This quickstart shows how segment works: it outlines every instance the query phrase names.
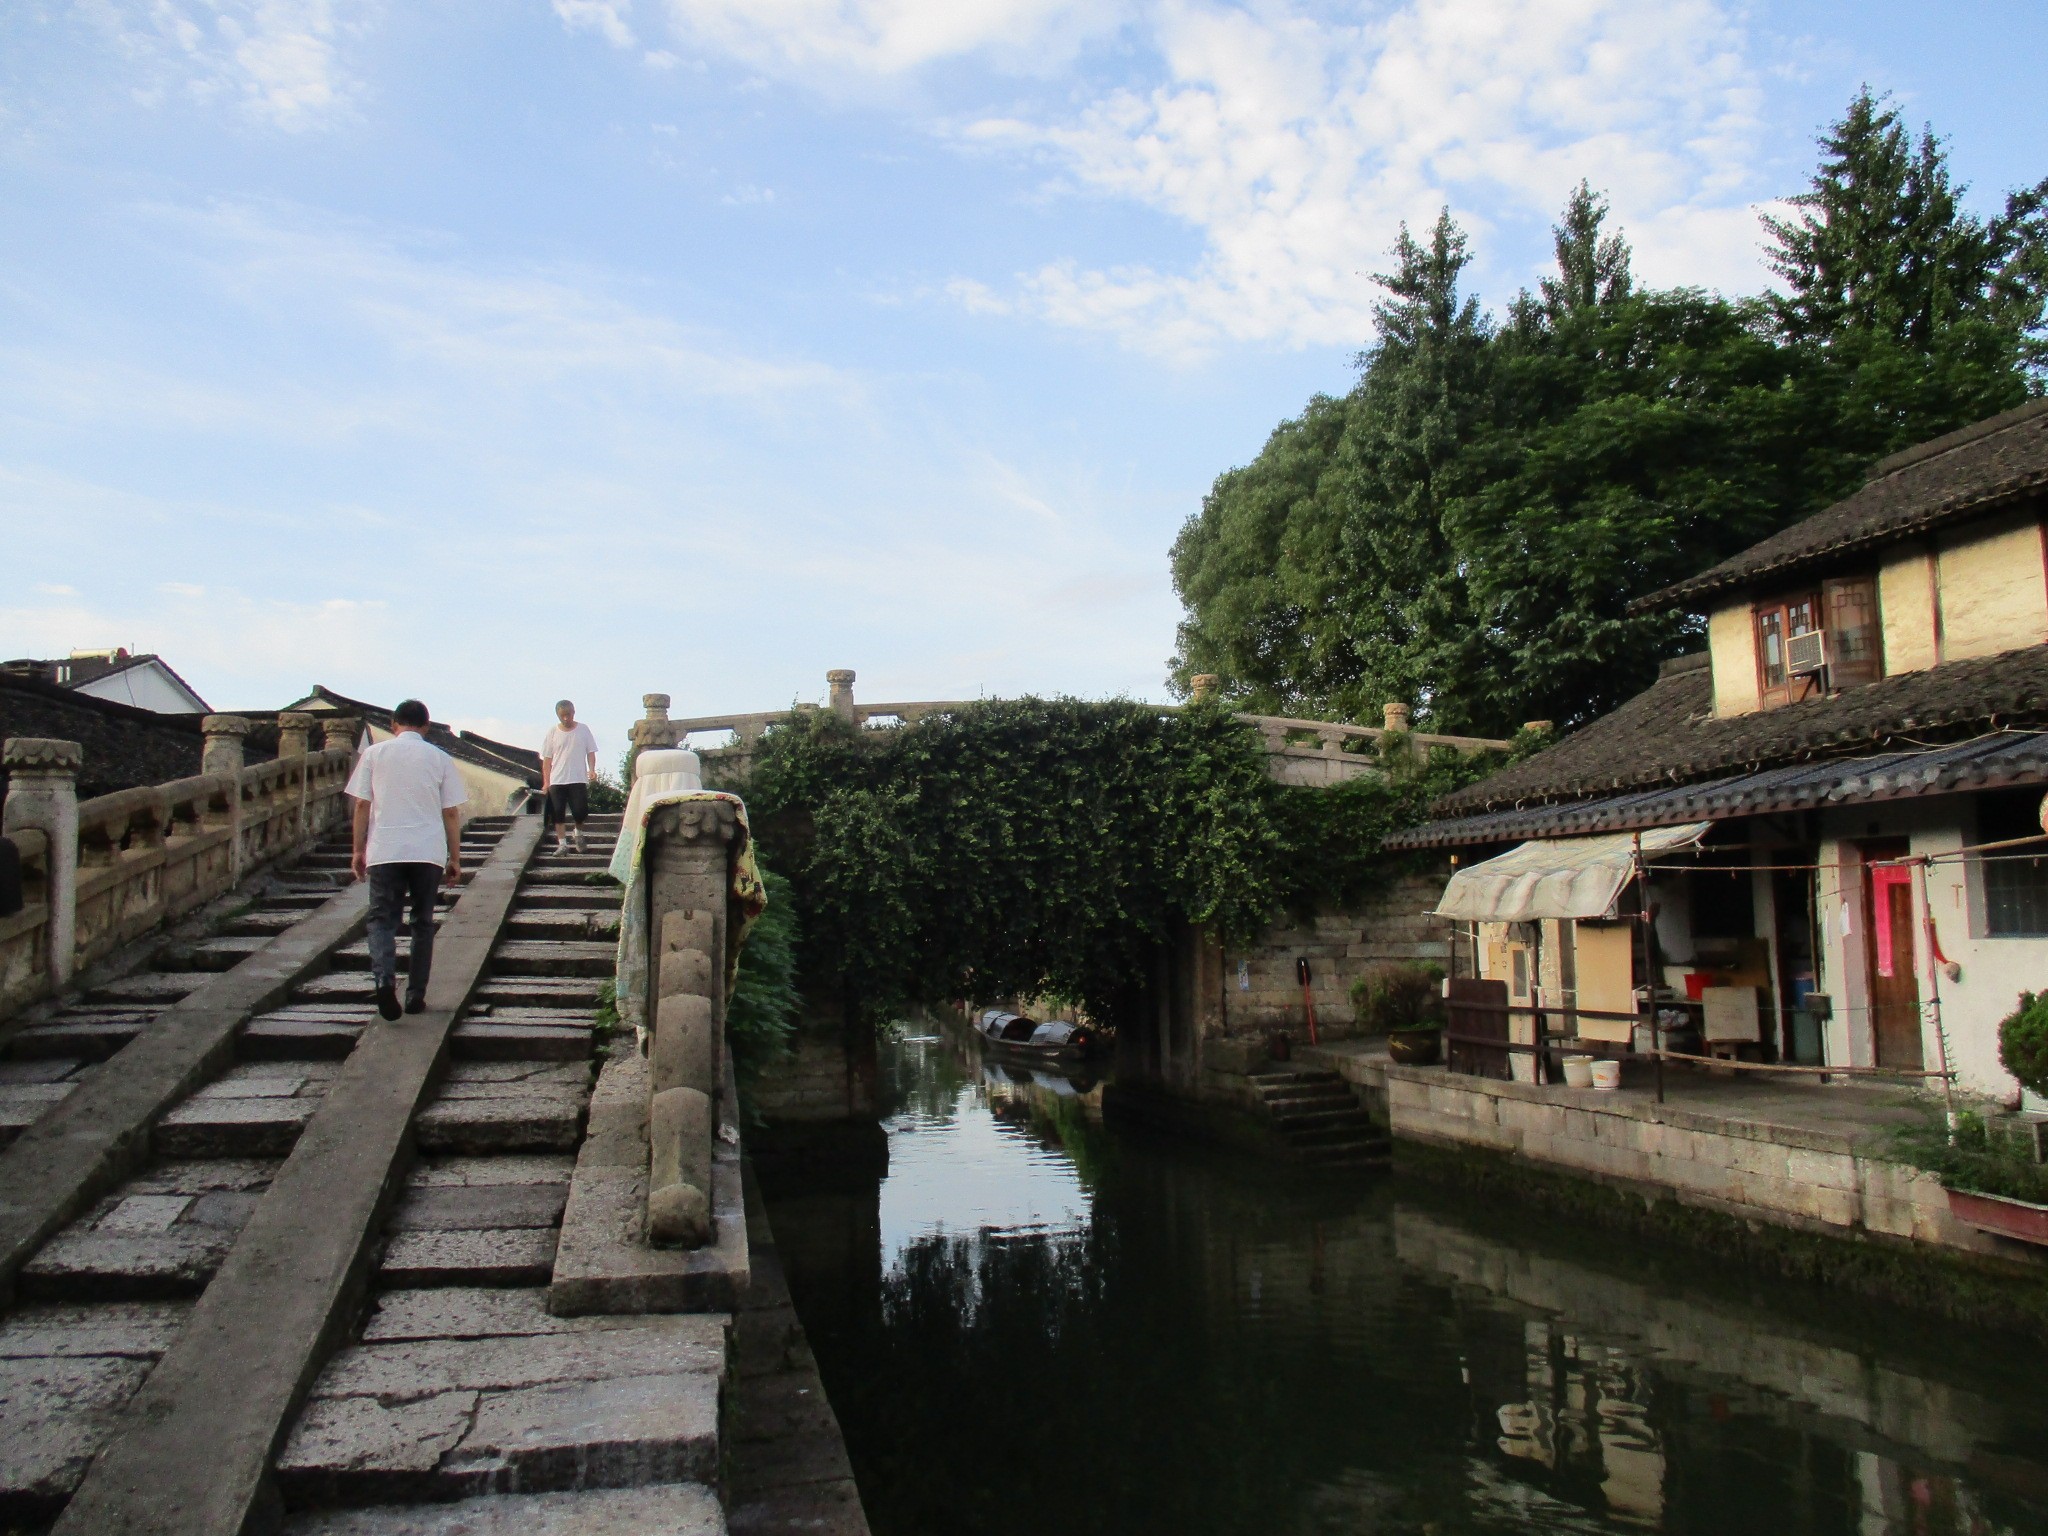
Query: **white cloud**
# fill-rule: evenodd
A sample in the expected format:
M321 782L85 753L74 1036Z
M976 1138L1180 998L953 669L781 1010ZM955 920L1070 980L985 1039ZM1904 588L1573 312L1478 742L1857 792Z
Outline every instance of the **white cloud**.
M1071 115L985 117L962 130L964 142L1042 155L1075 191L1128 199L1155 209L1198 233L1203 252L1191 268L1102 270L1059 261L1018 277L1019 300L1055 323L1110 331L1167 353L1223 340L1358 341L1370 335L1371 273L1382 269L1398 223L1426 224L1445 203L1476 236L1498 222L1549 218L1581 177L1607 192L1641 249L1648 278L1721 284L1754 276L1740 233L1755 227L1744 197L1761 96L1736 27L1714 0L1674 0L1653 8L1625 0L1413 0L1364 23L1339 23L1298 11L1164 3L1153 18L1163 78L1148 88L1118 88Z
M615 48L626 49L635 47L636 39L627 17L631 7L631 0L551 0L554 12L570 30L590 30L596 32Z
M1079 40L1116 29L1132 8L1121 0L667 0L671 23L688 40L742 57L760 67L824 75L843 71L890 76L949 58L988 52L1010 67L1035 73L1068 56Z
M363 89L344 61L346 46L363 33L382 8L382 0L91 0L90 13L127 53L142 63L153 83L141 93L148 99L173 88L200 100L233 99L251 116L294 132L322 125L344 115Z

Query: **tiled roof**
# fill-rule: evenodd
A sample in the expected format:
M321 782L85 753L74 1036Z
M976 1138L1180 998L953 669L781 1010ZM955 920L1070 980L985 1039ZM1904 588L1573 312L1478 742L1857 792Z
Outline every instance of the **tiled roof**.
M540 759L536 752L492 740L468 731L456 732L438 722L431 723L426 738L458 760L523 780L538 789L540 776ZM343 713L357 715L385 731L391 730L392 709L345 697L323 686L316 684L311 695Z
M157 653L113 653L50 659L25 658L0 664L0 675L24 676L62 686L77 688L136 668L154 665L170 677L198 703L202 712L209 708L201 695Z
M1434 808L1440 816L1459 816L1690 783L1798 762L1945 743L2009 726L2048 725L2048 645L2037 645L1980 658L1951 662L1772 710L1716 719L1712 714L1712 676L1704 654L1670 662L1655 685L1554 746L1440 800Z
M1539 838L1639 830L1750 815L1775 814L1924 795L2048 782L2048 732L2001 731L1944 747L1805 763L1677 786L1635 791L1624 795L1504 810L1425 824L1387 838L1388 848L1456 847Z
M1705 599L1916 536L1957 521L2039 499L2048 488L2048 399L2040 399L1878 462L1865 485L1849 497L1696 576L1635 601L1633 611L1703 606Z
M200 773L203 746L200 715L160 713L78 693L68 687L29 677L0 674L0 738L39 737L79 741L84 752L77 792L83 800L135 786L163 783ZM262 761L274 756L275 734L252 731L244 741L246 761Z

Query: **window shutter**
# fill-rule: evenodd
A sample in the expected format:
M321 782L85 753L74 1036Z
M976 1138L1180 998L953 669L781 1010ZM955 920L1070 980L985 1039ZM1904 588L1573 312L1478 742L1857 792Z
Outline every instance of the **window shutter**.
M1882 651L1875 578L1867 576L1827 580L1824 584L1825 626L1828 634L1830 682L1834 688L1843 689L1874 681L1882 676Z

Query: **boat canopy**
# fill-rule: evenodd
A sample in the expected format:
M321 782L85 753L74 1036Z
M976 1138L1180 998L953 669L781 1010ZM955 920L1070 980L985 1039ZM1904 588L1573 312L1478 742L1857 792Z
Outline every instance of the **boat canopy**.
M1634 873L1638 837L1642 855L1647 857L1697 846L1711 823L1697 822L1684 825L1594 836L1527 841L1506 853L1454 873L1436 910L1436 915L1469 921L1531 921L1541 919L1595 919L1612 916L1619 893Z

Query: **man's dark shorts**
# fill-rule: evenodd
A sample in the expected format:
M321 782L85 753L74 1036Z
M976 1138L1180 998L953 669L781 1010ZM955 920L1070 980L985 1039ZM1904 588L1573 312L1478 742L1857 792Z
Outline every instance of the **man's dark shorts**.
M566 820L572 820L579 826L586 820L588 813L588 785L583 783L552 785L547 792L548 811L547 825L559 826Z

